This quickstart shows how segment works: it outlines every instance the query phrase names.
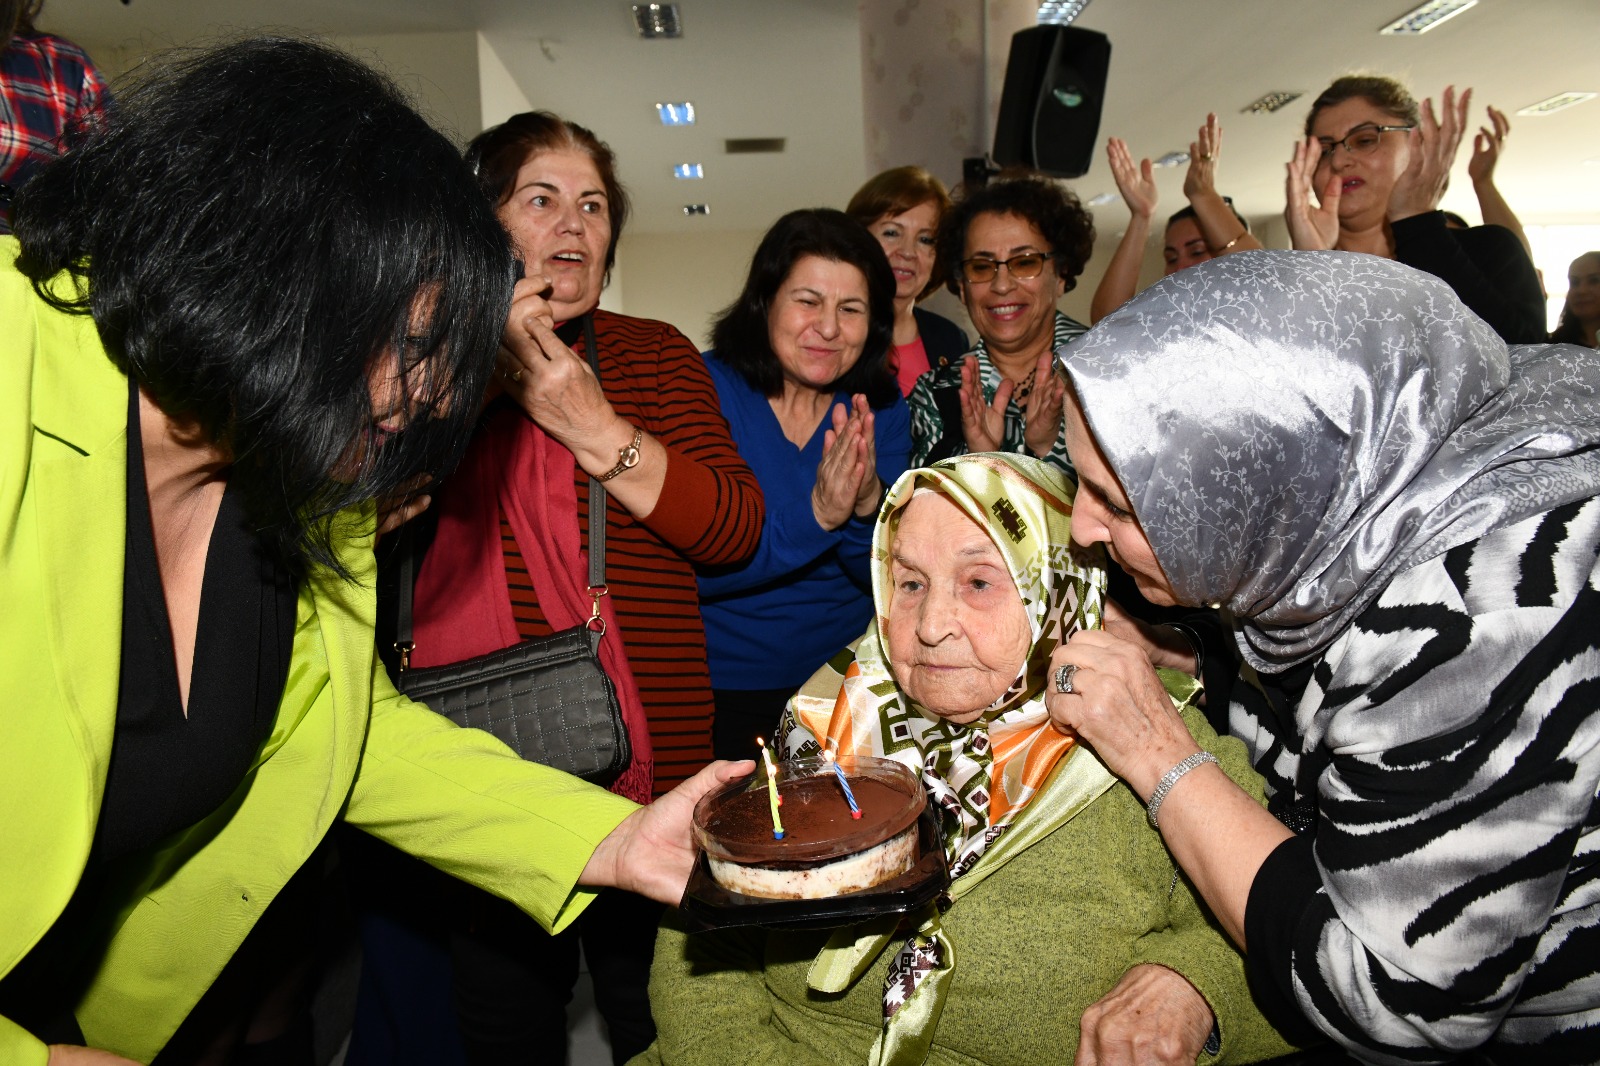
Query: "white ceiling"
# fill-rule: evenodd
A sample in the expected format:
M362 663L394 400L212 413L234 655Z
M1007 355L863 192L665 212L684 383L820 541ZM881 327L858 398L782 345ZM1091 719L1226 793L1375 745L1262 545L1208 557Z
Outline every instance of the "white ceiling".
M44 26L89 42L175 43L247 29L272 28L341 35L479 30L484 34L529 99L591 126L616 149L639 208L638 229L762 229L782 210L811 203L841 204L864 177L858 0L680 0L686 34L682 41L644 42L633 35L626 0L278 0L269 6L244 0L48 0ZM1311 96L1340 73L1362 68L1400 76L1419 93L1437 93L1447 83L1475 87L1475 118L1489 101L1509 112L1564 90L1600 91L1600 0L1488 0L1420 38L1379 37L1375 31L1413 5L1409 0L1093 0L1080 24L1110 35L1114 52L1101 135L1123 135L1139 155L1185 148L1207 108L1217 110L1225 126L1220 185L1252 219L1266 219L1282 212L1284 165ZM1516 118L1499 177L1507 198L1527 223L1600 222L1600 98L1546 118ZM654 124L652 103L665 99L692 99L703 119L693 130L666 130ZM788 152L778 157L723 157L723 137L787 136ZM1275 88L1309 93L1274 116L1241 116L1243 105ZM1475 220L1477 212L1463 168L1471 144L1464 146L1447 204ZM1101 153L1090 173L1074 183L1083 199L1114 189ZM702 183L674 182L669 167L681 161L703 161L709 177ZM1180 207L1182 170L1159 172L1165 210ZM686 223L680 205L691 198L712 203L712 218ZM1097 211L1102 232L1119 229L1125 216L1119 203ZM914 0L859 0L860 4L892 3L914 9Z

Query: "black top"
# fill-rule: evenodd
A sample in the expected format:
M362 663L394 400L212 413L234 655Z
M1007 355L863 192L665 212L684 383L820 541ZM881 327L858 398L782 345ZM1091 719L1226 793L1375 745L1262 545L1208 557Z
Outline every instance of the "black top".
M1449 284L1465 305L1493 328L1508 343L1538 343L1546 340L1546 310L1543 292L1533 264L1515 233L1503 227L1490 225L1452 231L1445 224L1443 212L1433 211L1391 223L1396 260L1432 274Z
M71 992L94 948L109 865L203 819L221 807L245 777L271 729L287 678L297 607L294 581L258 539L232 486L225 491L208 546L186 718L179 693L174 646L157 562L140 439L137 387L130 383L121 667L116 721L107 780L89 861L73 897L46 935L0 982L0 1012L47 1043L84 1043L71 1009Z
M127 508L121 667L116 725L107 780L91 860L99 864L139 850L211 814L239 787L271 729L287 678L296 614L294 581L258 538L232 485L224 493L209 543L203 578L187 717L179 693L174 645L157 560L140 444L137 390L131 387L128 433Z
M938 366L941 359L955 360L971 349L967 336L952 320L933 312L914 307L913 314L930 366Z

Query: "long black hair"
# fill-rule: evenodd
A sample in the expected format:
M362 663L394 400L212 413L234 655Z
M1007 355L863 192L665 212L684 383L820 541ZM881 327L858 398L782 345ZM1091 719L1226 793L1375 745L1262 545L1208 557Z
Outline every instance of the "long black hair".
M419 472L443 473L460 457L487 384L512 292L512 262L507 237L453 145L421 119L391 82L341 52L303 40L261 37L169 59L120 92L105 119L25 186L16 203L15 230L23 251L17 262L43 298L64 311L92 314L107 353L172 418L195 423L233 458L230 476L258 525L291 564L314 562L338 569L332 527L336 513L399 489ZM402 387L421 395L402 431L384 443L375 435L369 377L399 372Z
M887 362L893 331L895 281L882 247L870 233L849 215L834 209L816 208L793 211L781 217L764 236L754 255L745 285L737 300L721 313L713 327L712 342L718 357L734 369L754 388L770 397L782 392L784 372L770 344L769 313L784 281L801 258L811 256L855 266L865 278L868 292L869 326L866 343L856 364L828 387L835 391L864 394L872 408L888 407L900 396L898 384Z

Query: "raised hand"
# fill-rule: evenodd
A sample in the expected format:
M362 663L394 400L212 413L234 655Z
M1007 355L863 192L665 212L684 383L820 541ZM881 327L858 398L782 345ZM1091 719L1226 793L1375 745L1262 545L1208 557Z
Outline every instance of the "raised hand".
M1436 210L1447 186L1450 172L1466 127L1466 116L1472 89L1465 90L1458 99L1452 85L1442 93L1442 118L1436 117L1432 98L1424 101L1419 125L1409 135L1410 158L1407 166L1397 179L1389 198L1387 217L1391 222Z
M545 296L551 286L548 278L534 276L517 282L513 304L506 324L497 361L499 384L537 424L571 451L587 441L617 437L611 430L619 419L587 363L555 335L553 315Z
M1002 380L992 401L985 404L976 358L967 358L961 365L961 386L959 394L964 435L969 452L998 451L1004 435L1005 412L1015 385L1008 380Z
M1217 159L1220 155L1222 129L1215 113L1208 113L1205 123L1199 128L1196 141L1190 143L1189 149L1190 159L1183 186L1183 192L1188 199L1193 200L1197 197L1216 193L1215 179Z
M812 493L813 515L822 529L833 530L843 525L856 510L863 492L863 482L876 482L875 473L868 477L868 444L865 438L866 419L851 407L841 403L832 407L830 428L824 433L824 455L818 467L816 483Z
M1034 371L1032 391L1019 403L1025 418L1024 443L1032 454L1040 458L1048 457L1063 432L1063 408L1065 387L1054 371L1054 353L1048 350L1040 356Z
M1112 136L1107 143L1108 160L1113 177L1121 194L1131 213L1147 220L1152 217L1158 201L1158 194L1153 175L1153 164L1147 157L1135 164L1125 141Z
M1467 167L1469 176L1475 185L1493 181L1493 175L1504 141L1510 130L1510 124L1505 114L1491 105L1486 108L1491 125L1480 129L1474 137L1473 152Z
M1330 172L1316 204L1313 204L1313 178L1321 158L1322 146L1315 138L1309 136L1295 144L1291 159L1287 166L1285 219L1293 248L1300 250L1328 250L1335 246L1339 233L1338 209L1341 196L1341 177L1336 173Z
M855 394L852 398L852 417L860 420L864 448L865 472L861 479L853 512L857 517L868 517L876 510L882 498L884 487L876 472L875 416L864 394Z

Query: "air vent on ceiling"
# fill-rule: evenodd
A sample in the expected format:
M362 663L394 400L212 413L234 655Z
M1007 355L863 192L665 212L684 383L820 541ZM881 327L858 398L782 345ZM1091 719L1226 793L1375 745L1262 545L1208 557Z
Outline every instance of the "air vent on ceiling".
M782 153L785 149L786 138L730 138L725 140L725 153L732 154Z
M681 21L677 4L646 3L632 5L632 12L635 25L640 36L646 39L673 39L682 37Z
M1539 116L1551 114L1594 98L1597 94L1593 92L1571 91L1558 94L1520 109L1515 113L1521 116Z
M1380 35L1418 35L1424 33L1476 5L1479 0L1429 0L1379 30Z
M1274 91L1266 94L1241 109L1241 114L1267 114L1276 112L1303 95L1300 91Z

